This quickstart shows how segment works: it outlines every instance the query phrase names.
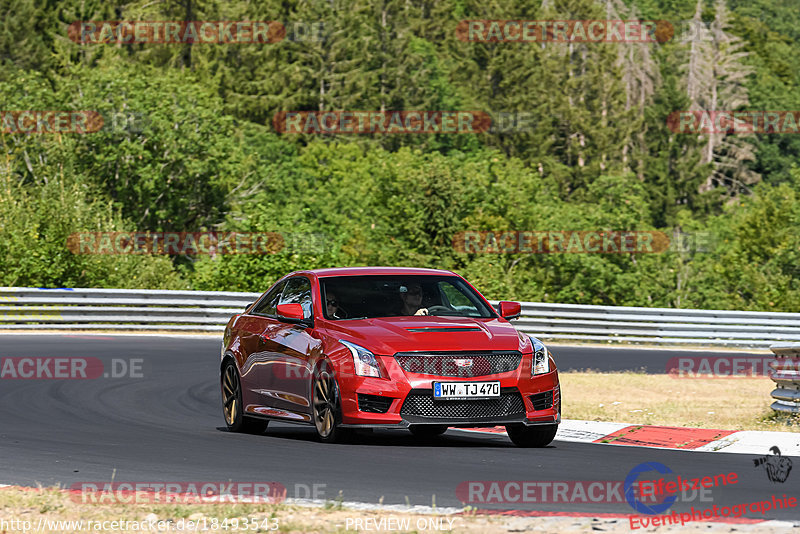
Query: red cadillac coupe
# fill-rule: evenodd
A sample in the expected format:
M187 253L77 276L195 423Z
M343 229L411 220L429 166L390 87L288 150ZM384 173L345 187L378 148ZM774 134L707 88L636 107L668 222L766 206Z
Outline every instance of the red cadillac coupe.
M448 427L490 427L503 424L512 442L523 447L544 447L553 440L560 422L560 392L556 364L545 346L538 340L517 331L508 321L521 315L520 303L501 301L497 310L461 276L449 271L408 268L371 267L326 269L294 272L281 279L243 312L231 318L224 333L220 370L223 410L230 431L263 432L270 420L312 424L322 442L336 441L351 428L406 428L416 435L430 437L444 433Z

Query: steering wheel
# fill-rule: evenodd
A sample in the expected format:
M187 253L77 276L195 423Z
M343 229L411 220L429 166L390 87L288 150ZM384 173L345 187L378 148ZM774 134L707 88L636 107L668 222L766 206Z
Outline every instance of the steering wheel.
M455 310L443 305L434 305L436 306L431 306L427 308L429 315L450 315L455 313Z

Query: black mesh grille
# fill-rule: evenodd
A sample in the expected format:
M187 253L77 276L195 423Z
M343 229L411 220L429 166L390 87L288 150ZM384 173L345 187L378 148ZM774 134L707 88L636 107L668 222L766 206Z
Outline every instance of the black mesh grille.
M415 373L446 377L460 377L471 378L513 371L519 367L522 357L520 352L501 352L457 353L449 352L447 353L396 353L395 359L404 371Z
M374 395L362 394L358 394L358 403L360 411L374 413L386 413L394 399L390 397L385 397Z
M412 390L407 396L401 409L401 414L404 415L444 419L474 419L513 416L526 414L522 397L516 388L502 388L500 397L492 399L470 400L434 400L432 390Z
M551 408L553 404L553 391L548 391L542 393L536 394L529 397L533 405L534 410L543 410Z

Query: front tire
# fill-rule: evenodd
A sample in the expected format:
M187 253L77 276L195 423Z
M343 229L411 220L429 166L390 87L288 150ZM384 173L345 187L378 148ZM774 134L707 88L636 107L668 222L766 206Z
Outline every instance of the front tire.
M521 425L507 425L506 430L509 437L514 444L520 447L529 448L540 448L549 445L553 440L557 432L558 425L543 425L528 427Z
M315 371L312 383L312 416L318 438L321 442L330 443L342 440L346 436L346 431L340 427L342 421L340 391L332 367L327 361L323 361Z
M228 430L232 432L239 432L257 434L264 433L270 421L246 416L243 414L243 409L241 382L237 368L233 361L229 359L223 368L221 375L221 384L223 407L223 413Z

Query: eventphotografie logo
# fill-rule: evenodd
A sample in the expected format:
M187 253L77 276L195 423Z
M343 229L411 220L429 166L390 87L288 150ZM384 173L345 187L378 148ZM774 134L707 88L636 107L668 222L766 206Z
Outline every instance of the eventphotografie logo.
M657 462L647 462L635 466L628 474L624 482L624 492L626 500L633 509L641 514L652 515L660 514L666 511L677 501L677 495L671 495L667 497L660 503L649 504L640 499L642 485L639 481L639 477L643 474L653 472L660 474L667 474L672 473L672 470L664 464Z

